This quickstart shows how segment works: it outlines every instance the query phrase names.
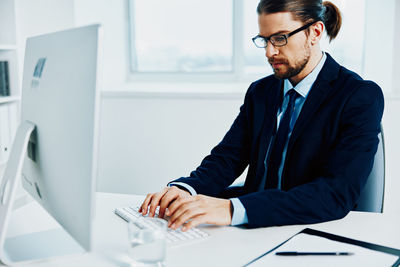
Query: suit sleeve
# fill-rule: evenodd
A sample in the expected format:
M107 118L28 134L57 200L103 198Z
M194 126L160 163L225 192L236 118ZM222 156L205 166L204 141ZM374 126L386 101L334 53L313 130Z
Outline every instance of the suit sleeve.
M251 96L252 86L254 85L251 85L245 96L244 104L241 107L238 115L227 133L219 144L213 148L210 154L204 158L199 167L191 173L189 177L182 177L171 182L180 182L185 183L193 187L198 194L203 194L211 196L216 196L227 187L233 183L236 178L240 176L247 166L249 162L249 151L250 147L249 134L249 117L251 118L249 111L252 104Z
M295 187L287 191L282 191L273 189L252 193L239 198L246 209L249 227L301 224L307 224L339 219L343 217L354 207L371 171L379 140L377 136L380 131L380 125L384 103L382 92L378 86L371 82L362 82L358 89L354 90L352 94L348 99L340 116L338 137L326 154L326 163L322 168L321 175L310 182Z

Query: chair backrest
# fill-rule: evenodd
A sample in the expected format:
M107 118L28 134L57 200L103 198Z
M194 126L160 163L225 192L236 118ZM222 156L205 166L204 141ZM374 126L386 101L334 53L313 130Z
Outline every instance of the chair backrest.
M367 183L364 188L360 195L359 201L354 209L356 211L360 211L375 212L382 213L383 211L384 190L385 182L385 156L384 139L382 125L381 127L381 131L378 136L379 140L378 148L374 158L374 162L372 170L368 178Z

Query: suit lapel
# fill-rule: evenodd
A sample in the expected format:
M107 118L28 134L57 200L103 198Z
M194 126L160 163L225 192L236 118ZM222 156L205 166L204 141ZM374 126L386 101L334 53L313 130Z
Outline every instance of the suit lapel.
M300 135L310 119L320 106L323 102L330 94L334 89L331 85L331 81L335 80L338 76L340 65L334 61L330 55L327 53L327 58L325 64L312 87L303 106L299 116L296 122L290 138L287 151L288 156L296 140Z
M293 129L289 142L288 151L290 150L292 144L293 144L309 121L309 118L313 116L313 115L321 104L325 99L331 87L326 81L317 80L314 84L305 102L298 118Z

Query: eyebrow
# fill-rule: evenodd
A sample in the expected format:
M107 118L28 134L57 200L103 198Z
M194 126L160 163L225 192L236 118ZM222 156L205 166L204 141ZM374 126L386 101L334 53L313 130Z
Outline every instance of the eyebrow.
M266 38L270 38L272 36L277 35L284 34L291 31L286 30L282 30L277 32L276 32L268 36L264 36L259 34L259 36Z

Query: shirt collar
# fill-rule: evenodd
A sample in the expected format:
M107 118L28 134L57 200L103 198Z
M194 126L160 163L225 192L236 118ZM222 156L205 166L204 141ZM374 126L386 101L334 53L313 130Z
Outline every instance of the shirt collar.
M284 96L292 88L299 94L303 97L306 98L311 88L322 68L325 62L327 57L325 53L323 51L323 55L320 61L310 74L309 74L294 87L292 85L289 80L290 79L284 79Z

